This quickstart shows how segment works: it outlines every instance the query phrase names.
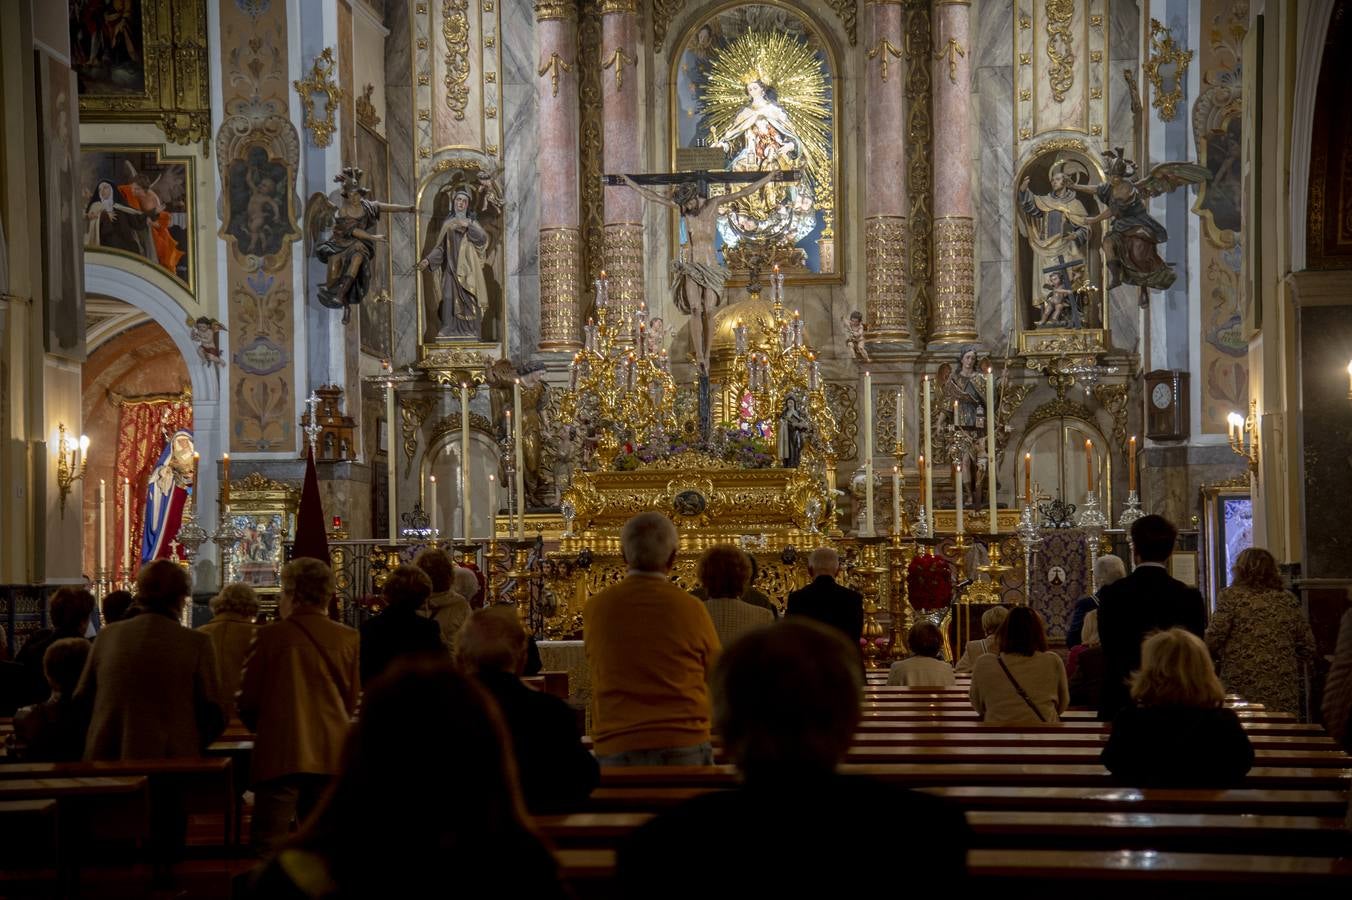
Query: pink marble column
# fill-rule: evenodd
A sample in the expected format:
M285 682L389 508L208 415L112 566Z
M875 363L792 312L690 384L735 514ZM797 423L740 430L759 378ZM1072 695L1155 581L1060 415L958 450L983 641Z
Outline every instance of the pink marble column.
M905 288L905 244L906 218L903 95L904 84L903 35L903 12L900 0L874 0L867 7L865 147L865 217L866 313L870 347L876 355L909 338Z
M540 351L565 351L579 348L579 273L582 268L582 246L580 228L578 119L579 115L576 26L577 7L574 0L537 0L535 5L538 64L537 99L539 114L539 183Z
M638 25L636 0L602 0L601 84L604 140L604 172L608 174L633 174L641 171L639 100L641 88L638 75ZM605 187L604 209L605 213L603 257L609 281L612 314L626 321L644 300L643 269L643 199L626 185Z
M970 0L937 0L934 10L934 60L932 73L934 116L933 158L939 162L934 171L935 322L931 340L939 342L971 341L976 338L974 279L974 235L970 136L971 84Z

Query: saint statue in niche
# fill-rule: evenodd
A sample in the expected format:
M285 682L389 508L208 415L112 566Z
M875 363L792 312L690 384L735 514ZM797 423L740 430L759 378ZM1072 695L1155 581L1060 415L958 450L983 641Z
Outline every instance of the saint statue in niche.
M1053 161L1047 171L1051 190L1044 194L1033 193L1031 176L1025 175L1020 184L1018 211L1020 230L1032 250L1033 269L1030 275L1034 304L1041 307L1041 318L1035 323L1037 327L1070 328L1072 310L1075 319L1082 322L1088 318L1080 307L1073 288L1075 280L1088 278L1086 258L1090 243L1092 215L1076 193L1075 186L1080 178L1088 179L1088 168L1079 160L1061 155Z
M942 401L938 413L940 420L947 420L950 458L959 465L965 482L964 491L974 505L979 506L983 504L984 471L987 464L985 437L987 425L985 395L987 374L980 369L978 363L979 348L971 346L962 349L956 369L949 363L942 365L938 372L939 395Z
M492 262L501 243L502 213L502 195L494 179L486 172L456 169L434 197L428 234L435 236L426 244L416 268L421 272L435 271L439 274L424 287L436 287L426 311L429 318L427 338L448 341L475 341L496 339L496 332L489 333L501 295L501 287L495 279Z

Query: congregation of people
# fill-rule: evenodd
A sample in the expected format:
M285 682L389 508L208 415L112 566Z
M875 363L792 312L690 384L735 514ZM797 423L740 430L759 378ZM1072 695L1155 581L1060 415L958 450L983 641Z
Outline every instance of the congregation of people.
M449 871L482 872L500 896L565 896L549 849L531 817L583 808L607 768L708 765L725 758L741 776L735 789L700 795L652 818L620 844L616 872L626 896L690 897L718 877L730 893L833 893L839 861L886 832L927 862L914 886L952 886L962 878L971 835L962 811L946 800L838 771L860 724L865 681L863 597L840 582L841 558L828 547L808 555L809 583L777 602L757 588L754 558L733 545L710 547L695 565L701 588L688 593L673 579L680 539L671 519L652 511L633 517L619 533L627 575L589 598L581 620L591 692L587 745L579 710L521 680L538 655L515 606L484 605L480 578L434 547L387 574L381 610L355 629L330 618L335 576L324 562L300 557L283 566L277 620L259 625L260 600L246 584L227 584L211 602L213 620L194 631L179 624L191 587L185 570L165 560L141 569L134 594L110 593L100 605L101 628L90 638L95 599L88 591L63 587L50 598L51 628L32 634L0 674L14 724L13 757L46 761L168 759L200 756L228 727L252 734L250 846L261 862L241 880L244 896L419 896L439 891ZM993 606L980 614L981 637L954 648L937 622L919 616L906 635L907 657L891 664L887 685L952 690L964 677L972 709L990 726L1051 726L1073 708L1092 710L1111 727L1100 760L1118 783L1139 787L1228 787L1240 785L1256 755L1226 693L1297 714L1315 643L1309 625L1266 550L1245 550L1210 617L1201 593L1170 576L1167 566L1178 532L1160 516L1144 516L1131 528L1132 566L1112 554L1096 559L1094 591L1078 602L1065 626L1067 655L1050 646L1043 616L1029 606ZM1323 694L1322 719L1331 736L1352 751L1352 612L1345 616ZM183 850L187 818L175 803L156 800L157 851L170 861ZM739 865L776 855L800 861L790 868Z

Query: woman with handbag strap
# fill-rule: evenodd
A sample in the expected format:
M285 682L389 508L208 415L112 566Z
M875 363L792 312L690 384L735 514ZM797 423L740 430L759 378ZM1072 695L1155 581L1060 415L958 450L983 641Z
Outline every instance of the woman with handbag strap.
M1040 615L1028 607L1014 607L995 635L999 653L982 655L974 665L970 690L971 703L987 724L1029 725L1056 722L1069 703L1068 683L1064 665L1057 654L1048 652L1045 631Z

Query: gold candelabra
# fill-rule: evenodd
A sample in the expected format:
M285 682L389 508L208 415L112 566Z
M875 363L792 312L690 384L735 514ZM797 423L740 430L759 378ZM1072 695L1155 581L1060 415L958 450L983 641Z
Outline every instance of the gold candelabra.
M891 587L889 608L891 624L888 655L891 660L899 660L908 655L907 636L913 622L912 611L906 596L906 579L910 562L916 551L916 545L913 539L903 539L902 535L894 530L891 544L887 549Z
M1245 460L1250 471L1257 474L1261 459L1257 409L1257 399L1251 399L1248 416L1243 418L1236 412L1232 412L1227 416L1229 446L1238 455Z
M89 441L88 436L82 435L77 442L67 437L64 423L59 423L58 432L56 479L59 491L59 504L61 517L64 518L67 499L75 481L83 479L86 473Z
M771 316L769 320L758 319L756 334L740 319L734 327L735 351L728 388L740 423L769 425L771 440L777 432L789 397L807 407L800 410L811 425L802 455L821 464L829 460L837 435L837 423L826 399L818 361L805 337L805 325L798 311L787 316L783 303L783 275L776 264L770 280L771 296Z
M877 642L886 635L878 618L881 608L878 602L880 587L883 583L882 577L888 571L880 565L880 556L887 538L882 536L864 538L856 538L860 563L854 567L853 572L864 598L864 619L862 635L865 642L863 653L866 667L872 669L881 668L886 651Z
M570 364L569 390L562 398L560 413L562 421L586 424L596 428L597 454L607 463L614 458L622 439L663 446L678 427L675 405L676 388L666 350L656 351L650 345L646 306L640 306L629 319L609 304L608 279L603 271L596 281L596 318L584 325L584 348L576 353Z

